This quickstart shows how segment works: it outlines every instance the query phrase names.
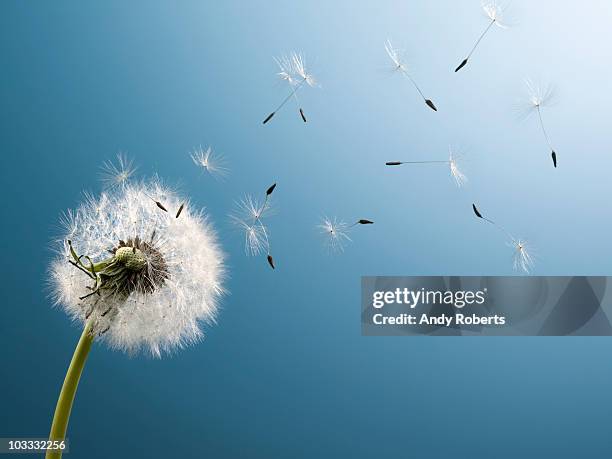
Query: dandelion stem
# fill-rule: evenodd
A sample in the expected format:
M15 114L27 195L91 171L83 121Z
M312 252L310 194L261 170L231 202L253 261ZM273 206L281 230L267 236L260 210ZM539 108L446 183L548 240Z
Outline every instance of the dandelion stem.
M403 74L408 78L424 100L426 100L426 98L420 88L410 74L402 67L400 67Z
M480 36L474 45L467 57L468 60L475 51L477 47L489 30L495 22L495 19L491 21L487 27Z
M72 406L80 378L90 350L93 342L94 337L92 333L93 321L89 319L85 326L76 348L68 369L57 403L52 423L49 439L54 440L61 441L65 439L67 428ZM47 450L45 459L61 459L62 455L62 450Z
M543 120L540 107L539 105L535 108L537 108L538 118L539 118L540 126L546 141L551 151L555 151L554 150L547 132L544 126Z
M462 62L455 70L455 72L459 71L463 66L465 66L472 55L475 51L479 44L492 26L495 23L496 19L493 19L486 28L480 36L476 42L466 58Z
M443 163L447 164L451 162L447 160L436 160L434 161L402 161L398 163L403 164L428 164L439 163L437 164Z
M289 94L274 111L270 113L267 118L263 121L263 124L265 124L287 103L289 99L290 99L295 95L298 90L304 83L308 79L304 78L297 84Z

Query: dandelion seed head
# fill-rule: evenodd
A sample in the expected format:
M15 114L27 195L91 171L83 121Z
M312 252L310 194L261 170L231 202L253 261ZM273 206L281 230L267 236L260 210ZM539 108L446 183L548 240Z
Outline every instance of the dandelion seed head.
M529 79L524 80L528 93L528 98L531 108L537 109L537 108L550 105L554 102L555 94L555 90L553 86L549 84L547 85L540 85L535 83Z
M449 162L448 160L451 175L455 181L458 187L463 186L468 180L466 176L460 169L460 161L461 157L456 152L455 154L450 146L449 149Z
M250 256L256 256L262 253L269 253L269 244L267 227L259 220L255 222L242 220L233 215L232 219L233 223L243 232L244 238L244 245L245 253Z
M293 52L291 57L293 62L293 68L294 72L302 78L308 85L312 87L316 85L316 81L313 75L308 72L306 68L305 60L304 56L300 53Z
M520 271L529 274L532 270L534 266L534 259L529 245L526 241L522 240L512 240L510 244L514 251L513 256L513 267L516 271Z
M244 235L245 250L246 254L256 256L263 252L269 252L269 231L262 219L273 214L273 210L270 199L259 200L250 195L247 195L240 200L236 202L234 211L230 216L231 221L235 224Z
M215 154L210 146L204 149L200 145L190 155L194 163L215 178L222 178L226 176L229 171L225 164L225 160L223 156L218 154Z
M157 208L150 198L154 196L174 210L187 201L157 181L147 183L129 184L96 197L89 195L76 210L67 212L63 218L65 229L61 239L57 243L57 254L50 267L50 285L54 299L75 321L83 323L88 319L93 321L93 333L99 334L112 347L131 353L146 351L156 357L197 341L204 336L199 323L213 323L217 314L218 302L223 292L224 256L218 245L216 236L202 212L191 211L191 206L185 207L179 219ZM71 247L80 256L88 256L97 267L99 295L92 292L94 281L86 273L70 264L74 259L71 254ZM82 264L89 270L90 262L81 257Z
M281 80L286 81L290 86L295 86L298 82L294 77L293 62L291 58L286 56L283 56L279 58L273 58L279 67L280 70L277 74Z
M550 107L556 103L556 91L553 85L549 84L539 84L530 79L526 78L523 81L525 85L526 92L526 96L518 101L515 107L518 119L521 120L529 118L533 113L537 112L544 107Z
M129 159L125 154L119 153L116 157L116 161L108 161L104 162L102 168L100 176L105 188L110 189L117 187L121 187L125 186L136 171L137 168L133 165L133 160Z
M291 85L295 86L304 82L310 86L313 87L317 85L316 81L313 75L307 71L304 56L300 53L292 52L287 56L283 56L279 58L274 58L280 70L277 74L281 80L286 81Z
M394 65L394 70L406 71L406 67L401 57L401 52L396 48L394 48L390 40L385 41L385 49L389 57L392 61Z
M503 5L499 2L495 0L482 0L481 5L485 15L492 21L497 25L502 28L508 28L510 25L505 16L508 7L507 5Z
M334 217L331 218L325 217L321 224L317 225L321 232L325 237L325 242L326 246L330 252L341 252L344 250L344 246L351 241L350 237L348 235L349 227L345 222Z

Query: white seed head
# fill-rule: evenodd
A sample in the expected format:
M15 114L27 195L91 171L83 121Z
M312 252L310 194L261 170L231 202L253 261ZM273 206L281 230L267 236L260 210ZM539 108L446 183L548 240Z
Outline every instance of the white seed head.
M530 106L535 109L539 107L547 106L553 103L555 98L555 89L551 84L543 85L537 84L528 78L524 80L528 93L528 98Z
M513 266L516 271L521 271L527 274L531 272L534 266L535 262L528 243L523 240L512 240L509 245L514 249L513 258Z
M212 176L219 179L224 178L229 173L229 169L227 168L225 159L222 155L214 153L210 146L205 149L200 146L191 153L192 161L206 172Z
M351 241L350 237L348 236L349 226L343 221L335 217L329 218L324 216L322 223L317 226L325 237L325 245L330 252L341 252L344 250L344 246Z
M506 17L506 12L508 8L508 5L501 5L499 1L493 0L482 0L481 5L485 15L498 26L502 28L507 28L510 26L509 22Z
M306 68L305 60L304 56L300 53L293 52L291 57L293 62L293 66L294 72L302 78L308 85L312 87L316 85L316 81L313 75L308 72Z
M93 333L98 334L113 347L132 353L147 351L156 356L198 341L203 335L199 322L213 323L216 317L218 301L223 292L224 256L218 245L215 234L201 211L193 212L187 204L177 219L174 214L181 204L188 202L155 180L149 183L129 184L95 198L88 195L77 210L67 212L63 218L65 230L58 249L58 254L50 267L51 283L54 298L75 321L84 322L88 319L93 322ZM71 253L71 246L80 259L81 269L74 266L75 258ZM154 201L162 202L168 213L157 207Z
M407 71L405 64L402 59L400 50L394 47L389 39L385 43L385 49L389 57L393 63L393 70L398 70L403 72Z
M458 187L463 186L468 180L465 174L460 170L460 166L459 164L460 160L460 156L456 153L454 154L452 149L449 145L449 167L452 178L454 179Z
M279 58L273 58L279 67L279 71L277 74L281 80L286 81L290 86L294 86L299 82L294 78L293 63L291 58L286 56L282 56Z
M128 158L125 154L119 153L116 158L116 162L110 161L104 162L100 176L101 179L105 188L110 189L117 187L122 187L126 185L137 169L134 165L132 160Z
M516 106L516 110L518 119L522 120L527 118L544 107L550 107L556 103L556 88L551 84L539 84L530 79L526 78L522 81L524 81L526 92L525 98L521 99Z
M295 86L299 84L305 83L312 87L317 85L316 81L313 75L307 71L304 56L300 53L292 52L287 56L283 56L279 58L273 58L281 70L277 75L283 80L288 82L290 85Z
M230 216L231 220L244 235L245 243L245 250L246 254L256 256L263 252L268 253L270 249L269 236L269 231L262 219L273 214L273 210L270 199L260 201L250 195L246 195L240 201L235 202L235 210Z

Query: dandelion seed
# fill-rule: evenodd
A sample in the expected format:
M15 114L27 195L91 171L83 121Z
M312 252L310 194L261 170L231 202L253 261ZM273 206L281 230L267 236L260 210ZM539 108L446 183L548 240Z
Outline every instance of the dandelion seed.
M263 220L266 216L270 215L272 211L270 199L270 195L274 190L277 184L274 184L267 189L265 197L263 201L259 201L251 195L247 195L236 203L234 214L229 215L234 224L244 233L245 249L245 254L256 256L263 252L269 255L271 250L270 245L269 232Z
M370 220L365 219L361 219L357 221L356 224L366 225L369 224L373 224L374 222Z
M531 272L534 266L534 260L527 242L523 240L512 240L509 245L514 249L513 260L513 266L516 271L521 271L527 274Z
M509 5L503 6L495 0L483 0L481 3L482 8L486 16L491 21L479 37L467 56L459 65L455 70L455 73L462 69L466 65L479 44L494 24L495 24L501 28L509 28L509 23L504 20L504 17Z
M125 154L119 153L116 157L116 162L110 161L105 161L102 167L100 176L105 188L108 189L112 189L116 187L123 187L128 184L129 179L133 176L137 169L134 165L132 160L128 158Z
M200 145L190 155L194 163L212 176L218 179L224 178L229 172L229 170L226 166L225 158L221 155L215 154L210 146L204 149Z
M393 71L399 72L405 76L413 85L428 107L437 112L437 108L433 102L429 99L425 97L422 91L408 71L406 64L403 62L400 51L398 49L394 48L389 39L385 43L385 49L389 57L393 63Z
M267 253L269 248L269 243L265 226L259 220L255 225L250 221L242 220L235 216L230 216L233 222L244 234L244 243L245 253L250 256L256 256L263 252L263 253Z
M179 208L175 216L175 218L179 218L179 217L182 212L184 207L184 203L182 203Z
M388 166L400 166L406 164L447 164L449 167L451 176L454 180L458 187L463 186L468 180L465 174L460 169L459 160L460 162L460 156L453 152L452 148L449 146L449 160L434 160L412 161L389 161L384 164Z
M284 56L280 58L274 58L280 69L278 76L290 85L291 91L278 107L264 119L263 124L267 124L278 111L293 97L298 106L300 115L303 121L306 122L306 118L297 98L297 91L306 84L308 86L313 87L317 84L313 75L307 71L303 55L293 52L288 56Z
M267 260L272 269L275 269L275 266L273 258L271 255L267 255Z
M475 215L479 218L489 223L498 229L507 237L510 242L508 245L514 249L513 264L513 268L518 271L522 271L528 273L532 270L534 263L533 257L530 253L528 245L525 241L515 238L504 228L491 219L484 217L475 204L472 204L472 208Z
M329 218L325 217L322 223L317 226L326 237L326 246L330 252L340 252L344 251L344 246L351 241L351 240L348 234L349 226L344 222L336 218L337 217Z
M528 95L527 104L523 104L519 109L519 118L526 118L535 112L537 113L540 129L551 152L551 157L554 167L557 168L557 155L543 122L542 112L542 108L554 104L556 95L554 88L552 85L541 86L526 78L524 82L526 86Z

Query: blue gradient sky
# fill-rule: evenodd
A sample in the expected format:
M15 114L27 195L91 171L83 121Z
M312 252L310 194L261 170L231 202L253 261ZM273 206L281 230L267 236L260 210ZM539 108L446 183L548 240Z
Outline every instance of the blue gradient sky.
M537 248L536 275L611 274L610 155L610 34L604 29L612 19L610 2L513 2L517 26L509 30L493 29L461 73L452 73L486 24L477 1L447 1L151 2L4 1L0 7L0 130L0 175L2 179L3 305L0 309L0 436L46 436L63 376L80 331L45 297L46 270L60 212L79 203L83 190L99 191L99 165L122 149L136 159L143 177L157 172L209 210L229 257L229 290L219 322L204 343L166 359L131 358L95 345L82 379L69 428L73 457L212 457L216 458L323 457L601 457L610 453L611 393L610 339L527 338L449 339L366 338L360 336L360 275L511 275L511 252L498 232L473 217L471 202ZM262 258L246 258L226 215L244 192L262 192L276 180L276 214L270 222L278 269L273 273ZM264 128L260 121L287 93L275 80L273 56L294 50L303 51L322 88L304 90L300 97L310 123L303 125L291 105ZM554 170L534 117L520 123L513 108L523 95L524 76L556 84L559 103L543 113L559 157L559 168ZM346 219L371 218L376 225L355 229L353 242L342 256L328 257L315 226L324 213ZM385 160L445 158L449 143L466 151L469 186L458 190L443 167L388 169ZM429 111L406 80L390 76L383 44L387 37L406 50L416 80L440 110ZM190 161L188 151L199 144L209 144L227 157L232 174L222 183L203 177Z

